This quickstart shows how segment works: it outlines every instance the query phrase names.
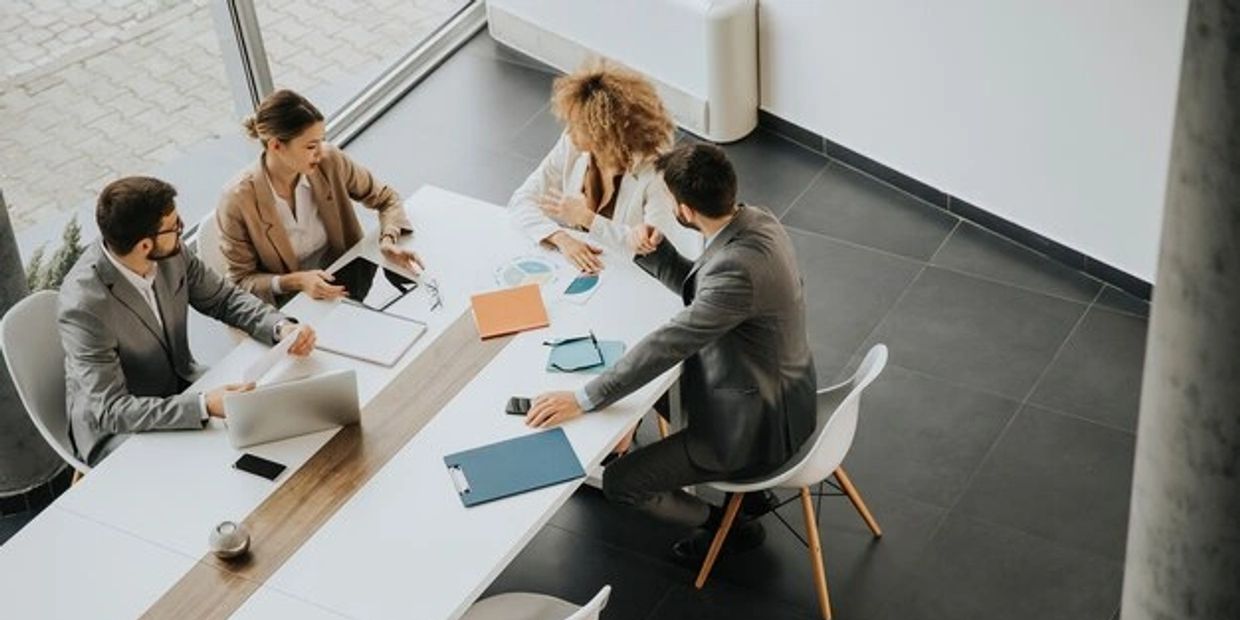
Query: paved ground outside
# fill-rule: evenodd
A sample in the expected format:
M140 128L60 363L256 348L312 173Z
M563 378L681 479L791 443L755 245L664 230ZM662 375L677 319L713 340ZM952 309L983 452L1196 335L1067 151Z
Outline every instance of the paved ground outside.
M5 0L0 3L0 180L17 234L43 220L69 212L90 199L112 178L148 171L179 156L188 145L241 131L226 76L209 0ZM461 6L464 0L255 0L275 84L311 93L326 85L375 73L429 34Z

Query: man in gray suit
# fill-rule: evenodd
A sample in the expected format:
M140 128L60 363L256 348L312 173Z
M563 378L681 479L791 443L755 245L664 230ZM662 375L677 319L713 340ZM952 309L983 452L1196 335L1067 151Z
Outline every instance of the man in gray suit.
M654 228L645 227L636 232L637 263L683 298L686 308L639 343L613 367L577 393L553 392L536 397L526 422L538 427L556 424L614 403L682 361L681 393L686 427L664 440L621 457L605 470L603 486L607 498L661 519L706 529L675 547L679 556L701 555L706 532L719 526L722 511L681 490L685 486L711 481L745 478L770 473L786 463L814 431L816 420L816 374L807 340L802 284L790 239L777 219L762 209L737 205L735 172L721 149L706 144L680 148L659 158L657 165L677 203L677 221L702 233L708 245L696 263L683 258ZM761 543L760 529L752 522L750 544ZM735 545L745 546L746 535L738 530Z
M164 181L147 177L127 177L110 183L99 195L95 217L103 240L90 245L67 275L60 291L58 321L66 359L66 394L71 440L79 456L90 465L97 464L131 433L167 429L202 429L210 416L223 417L223 395L253 389L253 384L231 384L202 393L182 393L203 371L189 351L186 325L188 307L245 331L268 345L292 333L298 326L274 308L230 284L182 247L180 236L184 228L174 205L175 189ZM304 325L291 348L293 355L306 355L314 348L314 331Z

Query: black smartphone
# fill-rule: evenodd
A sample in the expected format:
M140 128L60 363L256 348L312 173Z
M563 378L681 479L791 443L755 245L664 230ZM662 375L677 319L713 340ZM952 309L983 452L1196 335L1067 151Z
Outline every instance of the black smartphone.
M286 469L285 465L259 457L245 452L233 465L234 468L240 470L271 480L275 479Z
M506 408L506 413L512 415L518 415L523 416L527 414L530 408L531 403L529 398L513 396L509 399Z

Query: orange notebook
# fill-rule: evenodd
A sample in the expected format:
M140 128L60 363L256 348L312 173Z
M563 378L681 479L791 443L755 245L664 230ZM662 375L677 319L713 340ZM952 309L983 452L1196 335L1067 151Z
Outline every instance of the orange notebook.
M538 284L527 284L520 286L471 296L471 304L477 329L483 340L490 338L548 326L549 321Z

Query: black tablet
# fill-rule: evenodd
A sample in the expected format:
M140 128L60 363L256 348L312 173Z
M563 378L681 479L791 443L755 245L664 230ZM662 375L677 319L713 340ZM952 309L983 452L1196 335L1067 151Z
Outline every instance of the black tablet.
M332 272L336 284L344 286L350 300L376 310L383 310L408 292L418 287L415 281L387 268L382 267L368 258L357 256L340 268Z

